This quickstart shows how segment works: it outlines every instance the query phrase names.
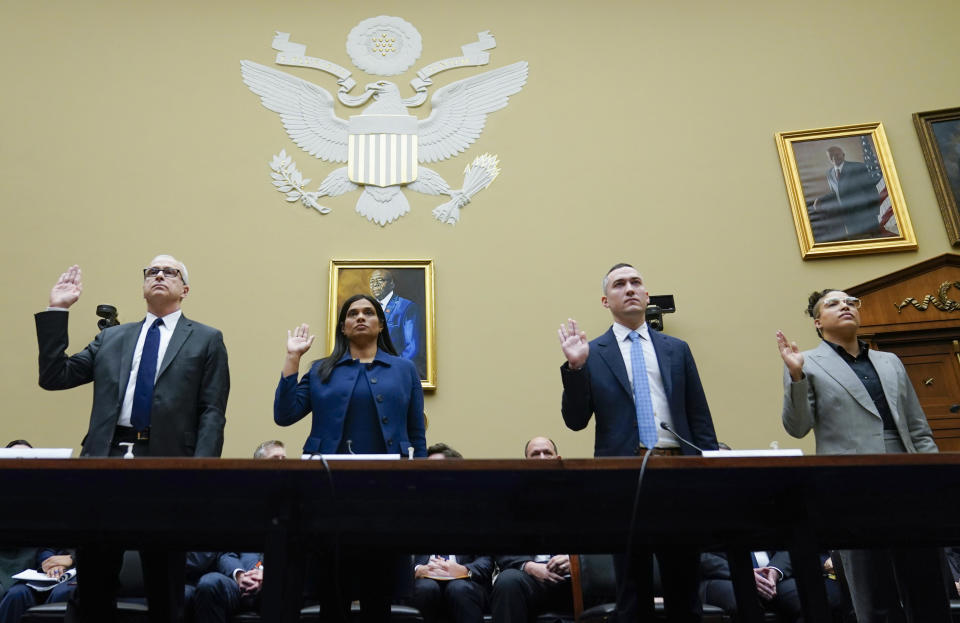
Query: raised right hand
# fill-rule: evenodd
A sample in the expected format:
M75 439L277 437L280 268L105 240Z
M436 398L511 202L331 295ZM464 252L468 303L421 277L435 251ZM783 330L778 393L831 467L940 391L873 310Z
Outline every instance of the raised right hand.
M562 350L567 360L570 367L574 369L581 369L585 364L589 354L589 342L587 341L585 332L578 330L576 321L572 319L568 319L568 326L562 324L558 332Z
M73 265L64 273L60 277L58 281L53 287L50 294L49 307L53 307L67 309L73 305L79 298L82 291L81 270L78 265Z
M788 341L784 334L779 329L776 333L778 346L781 356L790 374L793 381L800 381L803 377L803 371L804 357L802 353L795 342Z
M287 350L288 354L297 355L302 355L310 349L314 340L315 336L309 334L309 324L303 324L295 328L292 332L288 330Z

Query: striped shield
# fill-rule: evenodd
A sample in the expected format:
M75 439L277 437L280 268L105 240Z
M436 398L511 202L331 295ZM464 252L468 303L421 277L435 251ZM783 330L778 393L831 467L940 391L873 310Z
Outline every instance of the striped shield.
M383 187L410 183L417 179L417 149L418 145L417 128L417 118L409 115L357 115L350 117L349 124L348 153L348 175L351 182Z

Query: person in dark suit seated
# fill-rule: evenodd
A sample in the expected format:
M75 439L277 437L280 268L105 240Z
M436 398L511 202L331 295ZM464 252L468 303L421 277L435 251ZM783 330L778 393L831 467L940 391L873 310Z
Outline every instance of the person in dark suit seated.
M76 582L64 581L57 584L49 591L38 591L22 580L11 584L0 602L0 623L18 623L23 613L35 605L45 603L64 602L68 600L76 588ZM27 568L36 568L52 579L57 579L74 566L73 554L68 550L56 550L48 548L36 550L35 560L17 570L17 574Z
M570 577L570 557L566 554L527 555L498 556L496 560L500 572L494 584L491 599L493 623L527 623L540 613L549 611L572 612L572 593ZM560 458L556 444L546 437L534 437L525 444L524 457L533 460L556 460Z
M93 403L88 431L82 443L81 457L123 456L125 450L119 443L133 443L135 456L165 457L219 457L222 449L229 381L227 354L220 331L183 316L180 305L190 290L186 265L169 255L158 255L142 271L142 289L147 308L146 320L104 328L85 349L68 357L68 311L82 293L81 269L75 265L64 272L51 290L48 309L35 315L39 352L39 384L46 390L62 390L93 382ZM120 547L80 547L78 553L79 587L67 615L85 620L108 620L114 616L115 592L103 589L114 586L123 559ZM183 552L141 550L151 620L167 622L181 616L185 562ZM96 596L84 596L84 583L102 588Z
M592 417L596 416L594 456L697 455L701 449L717 449L717 441L710 412L692 352L686 342L651 329L646 322L646 309L650 299L643 277L631 264L617 263L603 277L601 304L610 311L615 324L604 334L590 342L572 318L557 332L566 361L561 367L563 390L561 409L565 424L572 430L584 430ZM698 596L698 574L699 552L691 548L673 547L656 552L662 579L666 617L671 622L701 621L702 611ZM654 618L652 560L650 552L623 552L614 555L619 619L624 623ZM669 499L651 502L669 505Z
M415 558L414 567L414 586L410 604L420 611L426 623L435 623L446 619L452 623L481 623L489 596L490 586L494 565L493 559L489 556L461 555L422 555ZM427 448L428 460L463 459L461 453L444 443L436 443Z
M369 295L357 294L348 298L340 308L332 354L314 362L307 373L297 380L301 356L312 346L314 338L305 323L287 334L287 352L275 396L274 421L283 427L293 424L312 412L312 428L303 448L304 454L354 453L360 454L389 453L407 454L410 447L416 457L426 457L426 448L422 385L414 364L398 356L393 348L383 310L378 302ZM391 556L375 551L351 551L336 556L322 555L318 571L321 607L323 611L348 620L351 596L359 595L363 620L384 621L389 617L391 601L398 587L412 584L409 557ZM370 573L371 560L379 560L384 571Z
M260 600L263 578L262 554L254 553L223 553L217 560L216 570L204 574L197 583L193 598L194 623L226 623L232 614L241 611L251 611L257 608Z
M796 581L792 576L792 568L788 552L775 551L771 552L753 552L754 574L757 596L764 610L776 612L784 622L795 623L802 620L801 606ZM703 603L714 605L723 609L726 614L737 614L737 607L729 564L724 553L702 553L700 566L701 572L700 590Z

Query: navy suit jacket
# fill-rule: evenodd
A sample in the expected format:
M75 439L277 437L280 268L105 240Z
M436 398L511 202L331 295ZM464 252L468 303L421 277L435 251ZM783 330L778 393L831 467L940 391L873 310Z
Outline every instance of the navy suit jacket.
M278 425L287 426L299 421L308 413L313 412L311 432L302 450L306 454L335 454L341 444L347 412L359 372L359 363L352 360L348 351L336 365L327 382L321 382L317 370L322 360L316 361L297 384L296 373L281 378L275 394L274 419ZM425 422L423 412L423 393L419 376L411 361L378 350L368 375L373 390L377 413L387 452L406 455L408 446L413 446L415 457L426 457Z
M637 454L640 446L632 388L620 349L611 326L606 333L591 341L588 359L583 369L572 371L566 362L561 368L563 386L562 413L566 425L573 430L582 430L587 426L591 417L596 414L595 456L632 456ZM673 422L673 428L677 434L702 449L717 449L717 440L710 412L692 354L686 342L651 329L649 333L657 358ZM681 442L680 447L684 455L698 453Z

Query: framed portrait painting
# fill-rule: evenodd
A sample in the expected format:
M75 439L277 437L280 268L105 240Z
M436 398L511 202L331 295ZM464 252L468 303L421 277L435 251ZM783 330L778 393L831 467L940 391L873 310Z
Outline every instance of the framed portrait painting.
M418 370L423 388L429 390L436 390L435 301L434 294L434 268L432 260L331 260L329 280L327 350L332 348L336 333L339 310L344 301L354 294L368 294L381 302L387 321L387 331L398 355L413 362Z
M833 256L911 250L918 248L882 123L872 123L820 129L776 133L776 140L802 257L806 259Z
M916 113L912 116L918 133L923 153L933 184L948 236L953 246L960 246L960 107Z

